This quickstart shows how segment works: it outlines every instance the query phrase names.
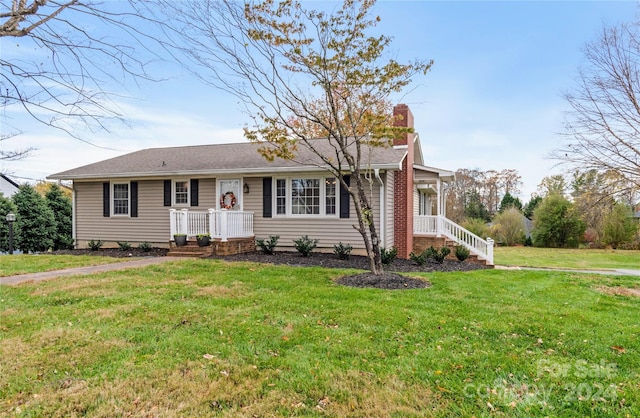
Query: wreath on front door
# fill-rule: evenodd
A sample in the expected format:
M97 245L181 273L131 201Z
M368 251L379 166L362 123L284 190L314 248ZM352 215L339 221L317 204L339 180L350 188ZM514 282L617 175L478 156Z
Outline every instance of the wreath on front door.
M229 191L221 195L220 202L220 207L224 209L231 209L236 205L237 201L236 197L235 197L234 193ZM227 195L229 198L229 204L225 203L227 202Z

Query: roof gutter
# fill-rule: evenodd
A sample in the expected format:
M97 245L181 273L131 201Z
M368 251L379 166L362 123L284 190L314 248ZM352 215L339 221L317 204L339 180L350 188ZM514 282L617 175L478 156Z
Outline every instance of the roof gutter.
M315 166L296 166L294 167L245 168L243 169L239 168L216 170L173 171L153 172L128 172L75 175L71 174L57 173L47 177L48 179L61 180L91 180L121 178L147 178L154 179L170 177L189 176L195 177L227 175L268 174L285 172L289 173L296 172L328 172L326 168ZM396 163L388 163L386 164L375 164L367 167L376 170L398 170L402 167Z

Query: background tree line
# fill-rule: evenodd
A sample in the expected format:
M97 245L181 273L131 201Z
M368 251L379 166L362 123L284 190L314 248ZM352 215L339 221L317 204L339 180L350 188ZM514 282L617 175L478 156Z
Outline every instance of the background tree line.
M483 238L491 235L501 245L523 244L550 247L576 247L582 244L593 247L640 248L638 233L638 220L634 216L639 197L637 189L613 170L603 172L593 169L573 172L567 175L553 175L544 178L529 201L523 203L516 195L520 193L521 179L516 170L510 169L500 171L490 170L484 172L478 169L461 169L456 172L456 180L447 191L447 216Z

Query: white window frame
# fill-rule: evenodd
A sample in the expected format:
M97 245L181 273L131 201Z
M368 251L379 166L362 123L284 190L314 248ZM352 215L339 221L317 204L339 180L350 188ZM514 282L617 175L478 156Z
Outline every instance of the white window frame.
M131 217L131 186L130 181L112 181L110 185L111 190L110 201L110 208L111 216L118 217ZM116 195L115 191L116 185L127 185L127 214L119 213L115 213L115 209ZM121 198L117 200L122 200Z
M183 179L177 178L179 179L172 179L172 187L171 191L172 195L172 205L179 207L190 207L191 203L190 199L191 195L191 189L190 191L191 183L190 179ZM178 203L176 199L177 189L176 182L185 182L187 185L187 203Z
M302 175L294 175L286 177L277 177L273 178L272 190L274 190L272 197L272 212L274 217L310 218L339 218L340 210L340 182L338 178L332 175L320 176L300 174ZM320 184L320 192L319 201L320 209L318 214L292 214L292 181L297 179L308 180L319 180ZM327 203L326 180L330 178L335 179L335 213L331 214L326 214ZM278 193L277 184L278 180L285 180L286 200L284 215L277 212L278 208L277 202L278 198Z

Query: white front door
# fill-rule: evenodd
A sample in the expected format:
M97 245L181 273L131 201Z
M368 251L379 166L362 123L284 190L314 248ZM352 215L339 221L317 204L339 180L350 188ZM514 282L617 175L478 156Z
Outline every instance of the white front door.
M218 188L219 194L218 205L218 209L241 210L242 198L240 185L242 181L239 179L226 179L218 181Z

